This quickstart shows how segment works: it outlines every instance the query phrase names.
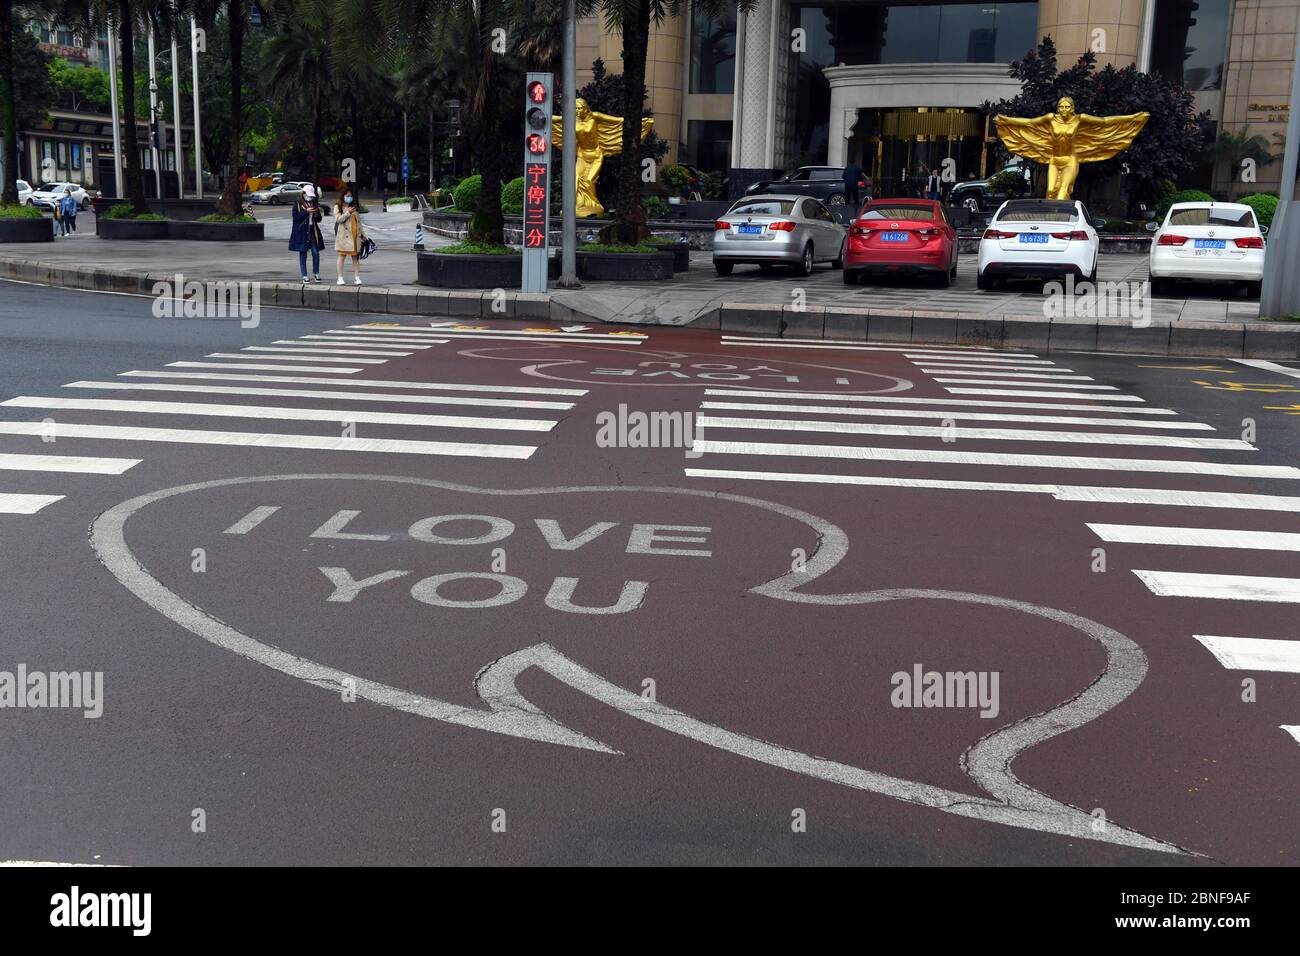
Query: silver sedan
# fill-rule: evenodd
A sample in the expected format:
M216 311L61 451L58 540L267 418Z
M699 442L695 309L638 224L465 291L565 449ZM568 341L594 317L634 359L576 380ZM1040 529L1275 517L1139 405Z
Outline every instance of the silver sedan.
M715 221L713 256L715 268L719 275L730 275L736 264L758 264L765 272L776 265L792 265L800 276L810 275L816 262L829 261L834 269L842 268L847 230L836 222L825 205L817 199L790 195L765 195L745 198L735 203L721 219Z

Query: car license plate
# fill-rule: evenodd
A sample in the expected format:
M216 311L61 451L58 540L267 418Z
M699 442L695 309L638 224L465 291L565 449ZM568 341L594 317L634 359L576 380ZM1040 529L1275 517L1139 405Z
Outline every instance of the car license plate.
M1196 249L1224 249L1226 246L1226 240L1204 239L1196 239L1194 244Z
M905 232L882 232L881 237L882 241L889 242L904 242L908 241L908 234Z
M738 232L741 234L760 234L763 230L763 226L753 225L742 225L738 227Z
M1019 235L1019 243L1047 243L1049 237L1045 234L1023 233Z

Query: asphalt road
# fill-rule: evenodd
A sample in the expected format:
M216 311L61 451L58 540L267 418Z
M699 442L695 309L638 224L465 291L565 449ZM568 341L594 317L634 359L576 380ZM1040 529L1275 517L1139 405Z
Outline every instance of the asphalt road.
M1300 369L1227 361L750 341L664 328L527 331L525 324L361 326L337 315L265 310L256 329L221 320L152 318L149 300L0 284L0 703L7 671L101 673L99 709L0 706L0 859L128 864L776 863L1286 865L1300 864L1300 660L1296 648Z

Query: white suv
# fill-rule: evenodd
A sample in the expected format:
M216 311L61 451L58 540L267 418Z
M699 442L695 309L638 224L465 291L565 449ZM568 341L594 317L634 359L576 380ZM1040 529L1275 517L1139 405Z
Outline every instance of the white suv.
M1099 239L1095 226L1082 202L1077 200L1018 199L1004 202L999 208L983 234L979 245L977 285L979 289L990 289L1007 277L1057 278L1072 274L1078 280L1095 281L1099 248Z
M1260 228L1252 208L1243 204L1208 202L1174 203L1153 237L1150 249L1149 267L1152 294L1163 294L1175 279L1242 282L1249 296L1259 297L1263 273L1265 251L1264 230Z

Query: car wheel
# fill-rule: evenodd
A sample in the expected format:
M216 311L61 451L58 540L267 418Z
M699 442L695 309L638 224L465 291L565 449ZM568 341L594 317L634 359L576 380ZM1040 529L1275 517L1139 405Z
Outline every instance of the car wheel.
M1152 276L1149 281L1150 283L1150 294L1153 296L1162 295L1166 292L1167 284L1165 280Z
M814 267L814 248L811 242L804 247L802 258L796 269L798 275L805 277L809 276L813 273Z
M952 280L952 273L945 270L937 274L937 284L939 288L946 288L950 287Z
M854 286L859 285L859 274L854 270L849 270L847 269L843 271L843 280L845 285Z
M1246 297L1250 299L1259 299L1261 294L1262 286L1262 282L1245 282L1243 285L1243 290Z
M834 205L843 204L845 201L845 197L843 193L837 193L832 193L827 199L827 204Z
M992 276L987 276L983 273L977 273L977 288L980 290L990 290L996 287L996 279Z
M962 206L969 211L977 213L980 211L980 204L978 199L973 196L963 198L962 202Z
M714 263L716 271L719 276L728 276L732 274L734 266L734 263L715 261Z
M844 264L844 245L842 244L840 248L839 255L832 261L831 265L833 270L839 270L843 268Z
M759 266L761 273L765 274L769 274L772 270L774 268L772 264L768 263L761 263Z

